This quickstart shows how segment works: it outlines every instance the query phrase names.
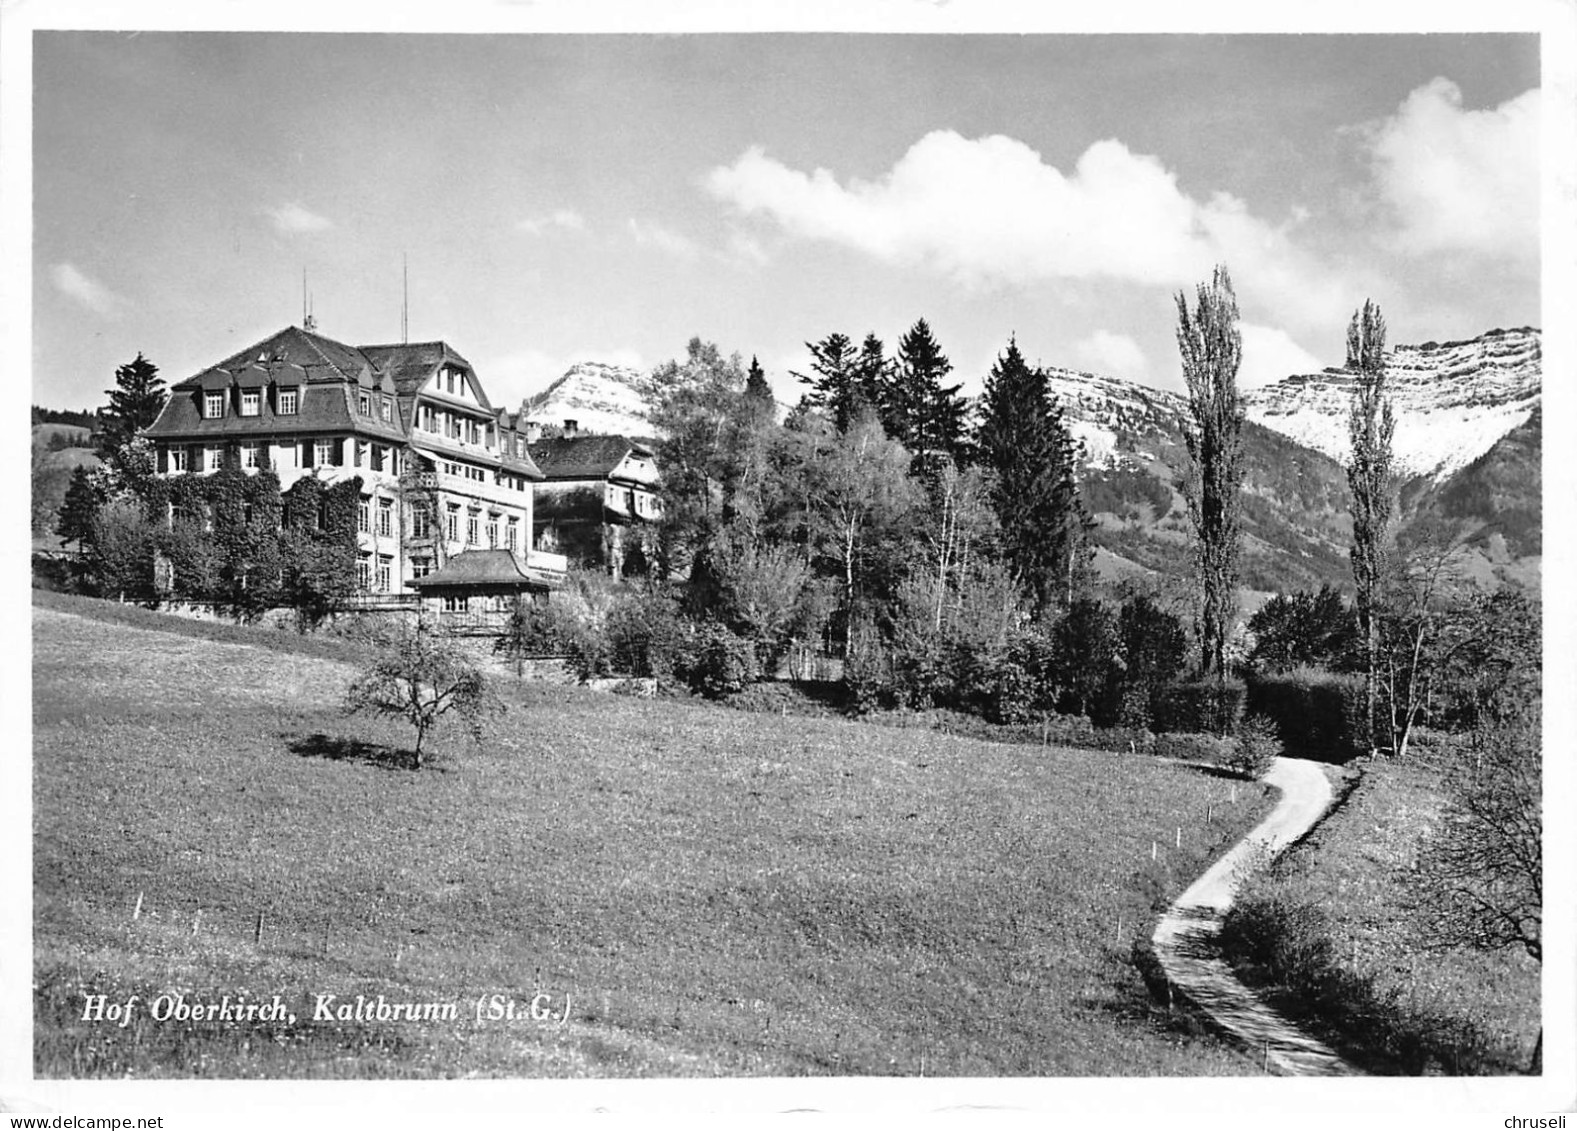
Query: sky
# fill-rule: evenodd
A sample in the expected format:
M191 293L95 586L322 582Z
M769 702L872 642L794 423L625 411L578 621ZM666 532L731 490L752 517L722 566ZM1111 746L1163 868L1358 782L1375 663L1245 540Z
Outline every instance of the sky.
M581 359L650 367L683 354L693 335L761 361L781 400L797 400L810 342L835 331L895 341L924 317L971 393L1012 337L1028 359L1179 389L1174 298L1228 265L1242 310L1244 387L1343 362L1346 321L1367 297L1382 305L1393 344L1470 338L1494 327L1540 325L1539 137L1541 78L1537 35L581 34L470 35L38 31L33 45L33 402L63 409L101 405L116 366L143 352L172 384L302 318L303 272L320 333L355 345L401 340L402 264L409 263L409 340L444 339L471 361L495 404L512 408Z

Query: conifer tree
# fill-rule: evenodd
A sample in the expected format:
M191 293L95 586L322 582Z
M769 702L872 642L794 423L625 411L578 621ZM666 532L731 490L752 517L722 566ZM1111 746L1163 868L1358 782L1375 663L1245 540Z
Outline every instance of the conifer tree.
M758 361L757 357L753 355L746 377L746 382L744 391L746 396L770 405L774 402L772 390Z
M1071 600L1074 576L1082 551L1087 522L1077 490L1078 445L1067 429L1060 410L1051 397L1044 371L1027 366L1014 340L998 360L986 380L978 442L980 461L995 473L991 500L1000 524L1005 557L1039 615Z
M812 356L812 376L795 372L795 376L811 387L804 400L811 406L824 410L840 433L846 432L863 407L872 407L860 378L859 356L848 336L841 333L832 333L818 343L805 343Z
M65 542L76 542L79 550L84 550L93 537L95 520L103 499L88 468L79 464L73 471L57 523L56 532Z
M961 385L944 385L943 380L954 368L937 343L927 322L922 317L900 340L898 357L889 400L899 430L890 432L913 452L916 472L924 477L934 477L944 459L959 463L964 453L965 406L959 395Z
M1354 313L1347 334L1347 367L1355 376L1349 423L1351 457L1348 468L1354 544L1351 553L1360 634L1365 652L1366 698L1371 749L1378 731L1379 671L1379 593L1385 566L1384 542L1391 515L1393 411L1386 389L1384 358L1386 327L1379 307L1367 299L1362 309Z
M1191 464L1183 486L1195 531L1195 561L1202 592L1200 627L1203 673L1226 679L1225 644L1236 610L1240 540L1240 494L1243 477L1242 408L1236 382L1241 355L1238 309L1226 267L1217 265L1211 283L1197 286L1196 307L1190 311L1185 291L1175 295L1178 312L1177 336L1189 398L1189 425L1184 431Z
M139 352L134 360L117 368L115 373L116 389L105 390L110 402L101 415L103 429L100 440L100 455L108 458L156 420L161 412L167 398L163 380L158 377L158 368Z

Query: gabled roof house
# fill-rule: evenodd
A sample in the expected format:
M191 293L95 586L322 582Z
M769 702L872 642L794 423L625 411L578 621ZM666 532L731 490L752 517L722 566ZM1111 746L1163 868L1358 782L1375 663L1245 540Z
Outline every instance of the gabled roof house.
M564 423L562 435L538 439L530 447L544 478L538 488L538 547L559 551L584 564L604 567L616 576L643 571L654 549L654 525L662 516L661 482L654 451L647 444L621 435L581 435L573 420Z
M331 481L360 477L363 491L358 520L359 578L368 592L407 592L411 580L435 571L468 550L499 549L542 571L564 570L561 556L533 552L533 485L542 478L515 418L493 407L469 361L444 342L351 346L292 325L172 386L164 412L144 433L153 443L161 475L204 474L231 463L248 471L271 467L285 488L306 474Z

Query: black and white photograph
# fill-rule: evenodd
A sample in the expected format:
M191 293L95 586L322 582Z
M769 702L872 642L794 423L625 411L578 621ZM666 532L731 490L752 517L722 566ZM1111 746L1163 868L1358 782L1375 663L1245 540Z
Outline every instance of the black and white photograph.
M880 1L839 10L540 2L359 7L11 4L3 14L5 340L30 373L29 559L5 701L14 744L3 784L8 920L0 947L0 1113L32 1127L368 1126L551 1111L1052 1112L1287 1125L1561 1127L1577 1105L1571 823L1571 468L1559 440L1545 462L1545 355L1570 378L1577 160L1577 9L1551 2L1422 10L1381 2L1358 27L1213 4L1191 13L1122 4L1070 20L1023 5ZM1570 435L1570 393L1551 383L1553 436Z

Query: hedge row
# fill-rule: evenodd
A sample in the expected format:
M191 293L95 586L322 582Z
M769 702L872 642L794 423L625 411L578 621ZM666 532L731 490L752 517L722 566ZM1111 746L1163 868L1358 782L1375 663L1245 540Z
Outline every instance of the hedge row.
M1249 710L1272 719L1288 755L1339 764L1369 750L1364 677L1306 668L1285 673L1258 676L1248 687L1247 704Z
M1159 733L1208 734L1222 736L1235 733L1245 713L1247 689L1243 683L1235 680L1222 681L1208 680L1174 683L1157 696L1153 727Z

